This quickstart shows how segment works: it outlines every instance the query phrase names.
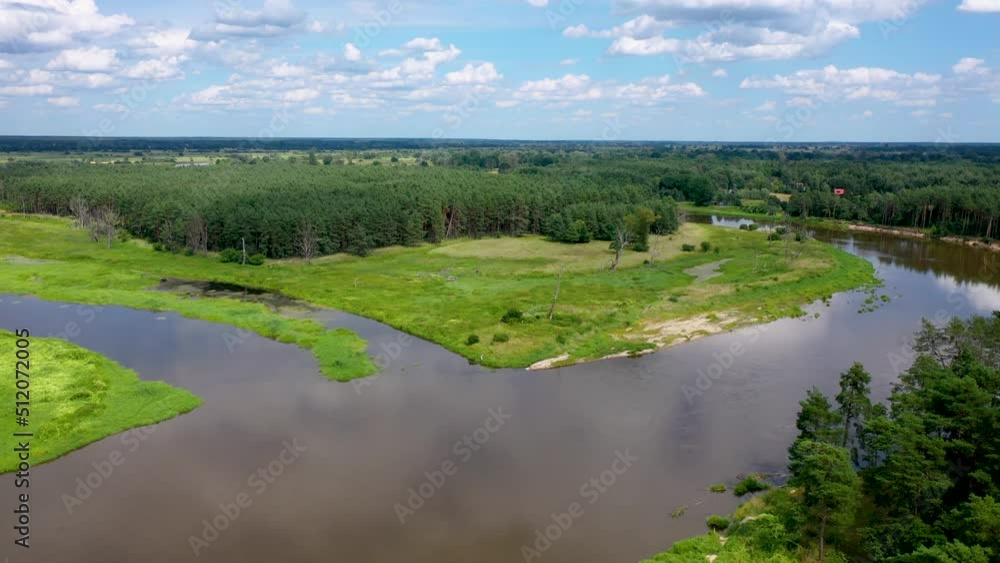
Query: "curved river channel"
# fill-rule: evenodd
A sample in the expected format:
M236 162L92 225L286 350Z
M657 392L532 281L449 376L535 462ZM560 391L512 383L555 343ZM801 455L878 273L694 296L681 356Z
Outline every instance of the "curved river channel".
M522 545L534 549L530 561L573 563L631 563L666 549L675 540L704 532L706 515L731 511L738 503L731 494L710 494L705 488L750 472L782 472L800 398L814 384L834 396L840 373L859 360L872 372L875 398L885 398L900 369L909 366L909 339L923 317L944 319L1000 309L999 273L993 273L994 254L967 247L877 235L816 232L817 237L874 262L892 300L871 312L859 314L867 295L853 292L809 307L809 316L699 340L636 359L617 359L543 372L483 369L431 343L411 338L383 324L345 314L329 313L328 325L349 327L368 340L371 352L392 358L382 375L357 384L326 381L309 352L216 324L118 307L91 308L0 294L0 328L28 327L35 336L65 334L69 322L80 328L73 342L112 358L150 380L163 380L197 394L206 401L198 410L155 426L111 437L32 470L31 551L13 547L14 532L5 525L3 554L11 554L10 562L176 563L190 560L249 563L283 561L492 563L526 561ZM0 477L0 509L9 515L16 497L11 475ZM121 463L105 476L97 474L112 457ZM239 497L244 505L236 516L233 507ZM547 530L554 541L538 539Z

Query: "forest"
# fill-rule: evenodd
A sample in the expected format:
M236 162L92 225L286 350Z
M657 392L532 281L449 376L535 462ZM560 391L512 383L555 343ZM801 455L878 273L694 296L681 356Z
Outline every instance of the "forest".
M60 160L10 158L0 166L0 203L14 211L71 215L86 209L90 216L112 217L125 232L152 241L165 250L199 252L240 248L272 259L346 252L364 256L375 248L440 241L449 238L543 234L562 242L613 241L618 233L627 232L625 217L655 233L671 233L676 227L675 202L737 206L748 212L775 213L925 229L934 234L996 239L1000 214L1000 147L989 145L767 145L526 143L437 142L366 145L363 140L343 141L326 150L318 140L300 152L242 151L238 142L213 139L212 152L184 152L186 140L172 140L180 151L169 159L153 157L141 150L152 145L135 139L126 157L95 164L94 157L82 152ZM204 160L202 167L168 165L194 153ZM636 222L638 210L652 211L652 220ZM288 146L305 147L301 139ZM628 238L642 240L643 232Z
M859 362L840 375L839 392L832 400L814 387L801 402L797 421L798 437L789 449L789 478L786 486L772 490L739 507L731 520L713 515L708 524L729 536L729 542L719 542L717 533L679 543L649 562L686 562L704 560L706 553L717 553L718 561L857 561L903 563L988 563L1000 559L1000 372L1000 311L989 317L974 317L937 327L925 320L914 340L915 362L899 377L886 404L871 401L871 376Z

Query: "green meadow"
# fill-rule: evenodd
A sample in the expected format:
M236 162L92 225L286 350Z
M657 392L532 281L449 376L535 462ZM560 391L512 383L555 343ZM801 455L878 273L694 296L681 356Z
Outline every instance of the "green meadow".
M0 285L7 293L32 294L47 299L94 304L114 304L142 309L175 311L186 316L243 327L267 337L312 349L328 377L344 380L373 373L376 369L355 336L331 336L315 321L286 317L262 304L227 299L203 298L152 290L164 277L233 283L276 292L295 299L372 318L437 343L480 364L492 367L525 367L546 359L553 366L615 355L632 354L753 323L802 314L801 306L836 293L876 282L869 262L813 240L768 240L766 234L687 223L673 236L651 237L651 252L626 252L617 271L608 271L614 255L607 242L568 244L550 242L541 237L458 239L435 245L383 248L364 258L340 254L305 262L298 260L271 261L258 267L219 263L218 257L156 252L143 240L116 242L112 249L90 242L86 233L72 228L67 219L9 214L0 217ZM547 318L558 286L559 291L552 319Z
M32 466L52 460L105 437L133 428L153 424L193 410L201 404L201 400L187 391L174 388L162 382L141 382L135 373L100 355L59 339L30 337L27 347L17 348L18 338L12 333L0 330L0 355L13 369L17 350L27 350L27 368L21 363L19 379L30 382L27 398L30 403L26 428L16 424L14 409L14 400L23 400L26 396L14 397L19 388L13 373L3 379L4 396L11 408L0 420L0 432L9 437L18 432L32 432L30 462ZM0 453L0 474L16 470L19 462L11 446Z

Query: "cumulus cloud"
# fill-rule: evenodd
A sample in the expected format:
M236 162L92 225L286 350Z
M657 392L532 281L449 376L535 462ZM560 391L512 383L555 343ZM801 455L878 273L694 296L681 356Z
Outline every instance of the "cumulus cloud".
M52 50L68 46L77 40L84 39L92 40L116 34L136 22L125 14L107 15L102 14L93 0L0 0L0 52L15 53Z
M291 0L266 0L260 10L242 8L240 3L216 2L214 23L197 28L191 35L193 39L210 40L231 37L258 38L284 35L300 29L308 29L307 14L296 7Z
M972 74L983 75L989 73L989 69L984 66L985 61L982 59L968 57L960 59L952 68L953 72L957 74Z
M0 87L0 95L21 96L29 96L48 95L53 93L54 89L51 85L44 84L42 85L30 85L8 86Z
M445 77L446 82L452 84L485 84L501 80L503 77L496 69L492 63L484 63L479 65L468 64L462 69L458 71L447 73Z
M771 77L750 77L743 80L739 86L744 89L774 89L806 100L827 103L843 101L871 100L891 103L902 106L935 106L941 89L939 85L942 79L941 75L922 73L908 74L876 67L860 67L843 69L830 65L821 69L801 70L789 75L775 75Z
M105 72L113 70L119 65L116 49L105 49L95 46L73 49L62 51L46 65L46 68L54 70L66 70L84 72Z
M964 11L985 13L996 12L1000 12L1000 0L964 0L957 9Z
M582 26L569 27L563 34L574 37L604 37L615 38L608 51L612 55L648 56L670 54L682 60L697 62L729 61L751 59L778 60L819 55L840 43L860 36L860 24L896 18L901 14L909 14L916 10L911 0L618 0L615 5L622 12L634 11L644 14L616 28L600 32L593 32ZM667 37L660 32L671 26L705 31L693 38L687 36Z
M345 59L352 62L356 62L362 60L362 54L359 48L352 43L346 43L343 50L343 55Z
M58 107L62 107L66 108L73 107L77 107L79 104L79 99L74 97L68 96L62 96L58 97L51 97L46 100L51 105Z
M184 73L180 70L180 65L183 59L177 56L160 59L149 59L140 61L125 71L124 75L130 78L141 79L147 79L160 81L184 78Z

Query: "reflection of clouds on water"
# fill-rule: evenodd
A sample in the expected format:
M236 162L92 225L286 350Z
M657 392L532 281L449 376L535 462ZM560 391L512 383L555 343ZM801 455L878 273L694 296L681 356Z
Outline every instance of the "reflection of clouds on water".
M935 284L950 295L961 296L968 303L980 312L988 312L1000 309L1000 291L980 282L968 282L960 281L952 275L940 274L935 277Z

